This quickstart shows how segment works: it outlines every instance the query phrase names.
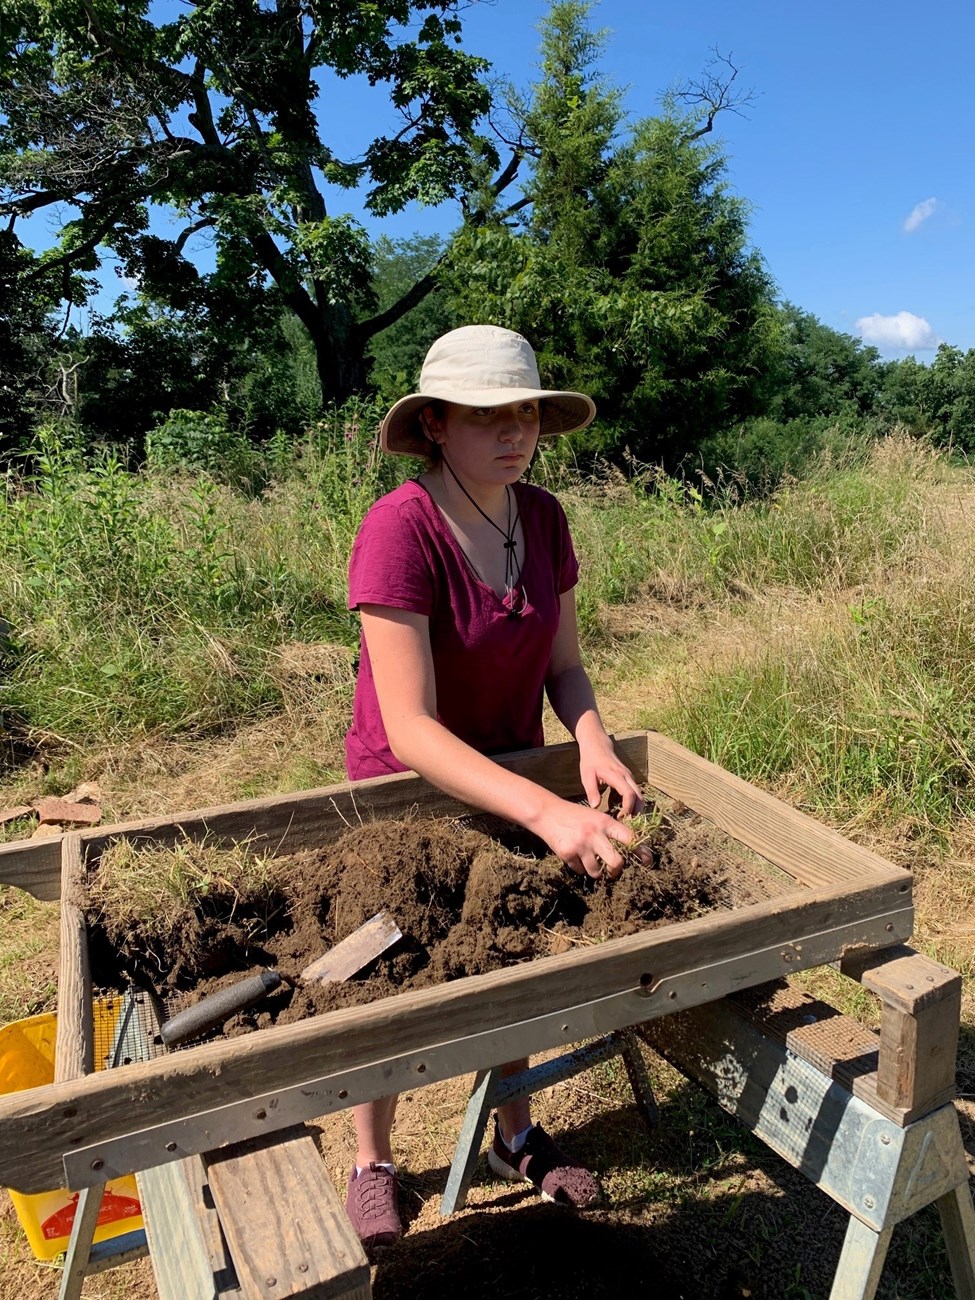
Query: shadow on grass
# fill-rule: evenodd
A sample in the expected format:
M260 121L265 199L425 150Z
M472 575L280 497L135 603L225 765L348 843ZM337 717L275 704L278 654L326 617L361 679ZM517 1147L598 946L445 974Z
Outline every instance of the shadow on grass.
M633 1106L624 1105L562 1132L552 1128L560 1143L601 1175L608 1196L602 1206L579 1214L540 1202L532 1190L495 1181L482 1160L476 1173L477 1203L432 1228L410 1227L424 1202L439 1197L447 1177L446 1167L414 1177L405 1170L403 1205L408 1232L402 1241L377 1257L374 1293L377 1300L423 1295L425 1300L496 1300L499 1295L520 1299L599 1300L641 1293L660 1300L827 1300L849 1219L843 1210L728 1117L711 1099L691 1084L680 1082L662 1104L660 1128L649 1134ZM876 1300L946 1300L954 1294L935 1209L929 1207L896 1229Z

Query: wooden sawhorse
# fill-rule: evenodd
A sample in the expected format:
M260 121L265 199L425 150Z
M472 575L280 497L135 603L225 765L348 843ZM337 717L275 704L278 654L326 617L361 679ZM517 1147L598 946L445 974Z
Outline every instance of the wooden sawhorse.
M850 1212L850 1219L829 1300L873 1300L894 1227L930 1203L938 1206L957 1300L975 1300L975 1215L957 1113L952 1103L959 1022L961 979L954 972L902 946L840 967L881 997L882 1009L880 1038L829 1005L780 981L638 1026L640 1036L671 1063L712 1092L721 1105L788 1162Z

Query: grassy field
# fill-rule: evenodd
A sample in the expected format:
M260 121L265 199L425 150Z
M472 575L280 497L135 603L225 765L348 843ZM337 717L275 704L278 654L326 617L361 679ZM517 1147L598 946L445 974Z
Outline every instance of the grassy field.
M580 484L551 466L540 471L565 504L583 568L579 599L586 649L607 723L615 729L657 728L916 872L917 945L967 976L959 1072L963 1132L975 1153L975 781L975 486L969 473L896 435L844 464L827 465L766 501L722 505L652 476ZM0 612L14 630L0 687L0 713L11 723L10 761L0 777L0 807L96 780L111 819L170 811L341 780L341 745L354 677L355 624L344 608L344 561L361 512L388 483L367 439L324 428L258 493L201 477L135 476L109 457L89 464L51 438L30 485L10 479L0 513ZM645 1142L611 1119L626 1090L610 1068L585 1076L568 1094L615 1162L605 1181L614 1206L628 1208L678 1258L683 1234L732 1235L778 1296L819 1297L824 1283L805 1195L709 1103L661 1065L657 1081L669 1119L666 1135ZM0 1023L53 1006L58 909L0 889ZM922 1217L896 1235L896 1249L879 1294L887 1300L939 1300L948 1295L934 1221ZM403 1128L407 1166L420 1170L441 1167L464 1090L423 1089ZM0 1220L0 1300L55 1295L58 1275L30 1261L8 1209ZM85 1296L136 1297L154 1293L144 1263L87 1283ZM869 1021L875 1010L859 988L828 971L806 977L843 1008ZM835 1259L842 1225L824 1201L815 1214L828 1225L821 1255ZM688 1297L756 1295L729 1270L724 1291L701 1286ZM337 1178L347 1155L348 1131L339 1124L333 1137ZM425 1214L436 1192L420 1175L414 1189ZM0 833L14 839L25 827L13 822Z

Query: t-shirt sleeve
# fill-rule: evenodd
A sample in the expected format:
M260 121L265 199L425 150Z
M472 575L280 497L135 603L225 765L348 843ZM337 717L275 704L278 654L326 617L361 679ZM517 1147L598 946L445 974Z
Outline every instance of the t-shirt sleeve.
M429 616L433 613L434 593L429 547L407 511L396 505L379 502L366 515L355 540L350 558L348 607L353 610L364 604L373 604L401 609Z
M558 581L558 590L559 596L572 588L578 583L579 567L564 510L559 502L555 500L560 562Z

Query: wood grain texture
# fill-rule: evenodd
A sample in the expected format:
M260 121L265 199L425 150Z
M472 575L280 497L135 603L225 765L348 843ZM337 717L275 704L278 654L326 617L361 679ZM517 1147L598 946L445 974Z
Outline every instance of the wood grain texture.
M276 1300L299 1296L312 1300L367 1300L371 1294L369 1263L323 1163L313 1138L302 1125L236 1145L204 1157L209 1185L244 1294L255 1297L268 1296Z
M254 851L282 855L330 842L361 821L403 817L419 811L426 817L460 816L473 809L449 797L412 772L353 783L346 782L307 791L114 824L83 833L85 861L91 862L109 843L123 836L139 843L172 844L186 836L228 842L247 841ZM61 835L45 841L22 840L0 845L0 884L16 885L44 901L59 897ZM566 798L582 797L576 744L568 743L495 757L494 761ZM614 737L615 748L641 784L646 778L646 732L634 732Z
M18 840L0 844L0 884L12 885L23 889L41 901L56 901L60 895L60 872L62 835L41 840Z
M61 1153L133 1132L147 1123L179 1121L208 1110L323 1076L326 1061L345 1071L368 1066L381 1079L392 1057L411 1061L425 1049L449 1044L457 1075L505 1060L505 1029L624 991L646 990L670 975L700 970L703 977L714 964L767 948L795 948L795 941L842 927L877 928L887 916L909 925L910 882L898 871L893 878L815 894L807 890L763 902L741 912L719 913L481 975L407 993L227 1041L208 1043L154 1062L134 1064L72 1083L0 1097L0 1183L30 1192L64 1183ZM471 1038L479 1040L477 1060L462 1045ZM496 1060L481 1059L489 1035Z
M899 869L878 855L847 840L843 836L659 734L648 732L648 784L683 802L797 881L814 888L891 874Z
M81 906L83 872L80 839L76 833L64 837L61 846L62 870L59 962L55 1059L55 1082L65 1082L82 1078L94 1070L92 1000L86 924Z
M888 1106L903 1108L915 1115L926 1114L954 1096L960 1013L960 983L957 999L936 1003L914 1017L891 1006L883 1006L881 1019L880 1052L877 1075L877 1095Z
M877 1074L877 1094L882 1104L903 1109L913 1116L924 1115L954 1097L956 1060L960 1023L962 983L960 974L903 944L880 953L846 958L839 964L843 973L857 979L881 999L880 1057Z
M229 1300L243 1295L223 1244L215 1208L205 1205L206 1183L202 1163L199 1157L191 1158L138 1173L136 1178L150 1250L150 1257L160 1300Z
M880 954L875 954L860 965L858 978L866 988L877 994L884 1006L894 1007L908 1014L918 1015L939 1002L955 1003L959 999L961 988L961 975L904 944ZM843 969L845 974L848 965L844 962Z
M326 983L345 980L371 962L402 937L401 932L388 912L379 912L361 925L357 929L303 969L300 976L303 982Z
M234 842L246 840L253 851L279 855L325 844L344 834L349 826L381 818L400 818L421 812L424 817L458 816L471 811L470 807L451 798L412 772L352 783L344 782L315 790L248 801L91 831L85 835L85 851L88 861L122 833L135 842L172 843L186 835ZM498 764L566 797L582 796L576 745L568 743L495 758ZM645 733L637 733L616 739L617 749L628 763L645 766Z

